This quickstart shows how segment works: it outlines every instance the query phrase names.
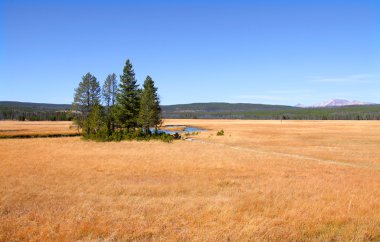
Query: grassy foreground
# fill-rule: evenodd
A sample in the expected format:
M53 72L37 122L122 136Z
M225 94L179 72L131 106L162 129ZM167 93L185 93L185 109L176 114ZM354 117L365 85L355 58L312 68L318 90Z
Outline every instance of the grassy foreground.
M199 142L177 141L173 143L128 141L103 143L84 141L78 137L62 138L8 139L0 140L0 241L19 240L61 240L65 241L80 240L189 240L193 241L218 240L373 240L380 241L380 154L380 124L376 122L286 122L282 123L271 121L166 120L165 124L189 124L210 130L193 137ZM218 129L225 130L225 136L215 136ZM0 121L0 130L4 130Z

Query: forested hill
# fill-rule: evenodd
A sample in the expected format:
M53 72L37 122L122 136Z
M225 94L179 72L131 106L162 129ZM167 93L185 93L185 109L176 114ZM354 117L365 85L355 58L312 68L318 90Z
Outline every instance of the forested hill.
M28 112L49 111L55 111L70 110L71 106L71 104L59 104L39 103L24 102L6 101L0 101L0 109L1 111L14 109L15 110Z
M291 106L275 105L258 104L240 103L228 103L216 102L214 103L196 103L188 104L166 105L162 105L163 116L170 118L245 118L241 116L244 114L253 113L265 111L273 111L280 110L285 111L299 109Z
M68 104L59 104L37 103L24 102L6 101L0 101L0 120L6 119L19 120L53 120L51 121L58 120L71 120L73 116L68 113L72 105Z
M246 112L250 111L269 110L282 110L297 109L296 107L279 105L254 104L244 103L230 103L216 102L214 103L197 103L187 104L165 105L162 106L164 113L169 113L178 112L182 113L187 112L209 112L213 113L218 112Z
M194 103L192 104L162 105L162 114L164 118L191 118L240 119L286 119L335 120L380 120L380 105L352 106L325 108L299 108L290 106L240 103L235 104L227 103ZM21 120L25 119L32 120L70 120L71 118L67 111L71 108L71 104L54 104L36 103L14 102L0 102L0 119L10 119Z
M197 103L195 104L171 105L161 107L163 110L163 116L167 118L186 118L233 119L283 119L306 120L380 120L380 105L350 106L337 107L319 108L300 108L289 106L273 105L251 104L240 104L218 103Z

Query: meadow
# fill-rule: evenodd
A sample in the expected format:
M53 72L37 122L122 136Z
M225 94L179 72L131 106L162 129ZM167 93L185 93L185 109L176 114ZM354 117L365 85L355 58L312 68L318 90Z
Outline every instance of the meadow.
M175 240L206 241L293 241L348 240L361 241L380 241L380 121L279 121L171 119L165 121L164 125L189 125L208 130L195 135L190 135L188 140L176 140L172 143L138 141L104 142L85 141L78 137L16 139L0 139L0 241L93 240L147 240L170 241ZM12 135L16 133L65 133L76 132L69 122L30 122L0 121L0 135ZM215 135L223 128L224 136Z
M58 122L54 121L37 121L29 122L7 121L0 121L0 138L6 138L15 137L13 138L22 137L36 137L40 136L69 135L79 134L77 127L70 121L62 121Z

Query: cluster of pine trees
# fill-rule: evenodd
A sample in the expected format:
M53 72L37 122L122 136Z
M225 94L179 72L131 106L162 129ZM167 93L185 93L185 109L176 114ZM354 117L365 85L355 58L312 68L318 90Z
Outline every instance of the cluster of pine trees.
M118 84L116 74L109 74L101 87L95 76L89 73L83 76L78 88L75 89L74 101L72 106L74 111L77 115L75 120L79 128L81 128L84 137L90 139L108 141L112 140L133 139L145 139L158 138L167 141L171 141L172 136L158 133L158 128L161 124L161 111L159 97L153 79L149 76L146 77L142 89L139 89L131 61L127 60L123 69L123 73L120 77L120 83Z

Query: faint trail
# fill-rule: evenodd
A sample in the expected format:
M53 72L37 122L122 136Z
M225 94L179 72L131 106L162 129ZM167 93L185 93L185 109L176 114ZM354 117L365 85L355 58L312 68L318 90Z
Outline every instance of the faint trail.
M245 151L258 153L265 154L270 154L285 157L306 160L313 161L322 163L333 164L343 166L358 168L365 168L375 170L380 170L380 165L372 164L358 164L352 163L333 160L323 159L316 158L308 156L293 154L284 153L280 152L272 151L265 151L253 148L248 148L230 145L212 142L200 140L189 138L184 139L187 141L205 144L209 144L214 145L231 148L232 149Z

